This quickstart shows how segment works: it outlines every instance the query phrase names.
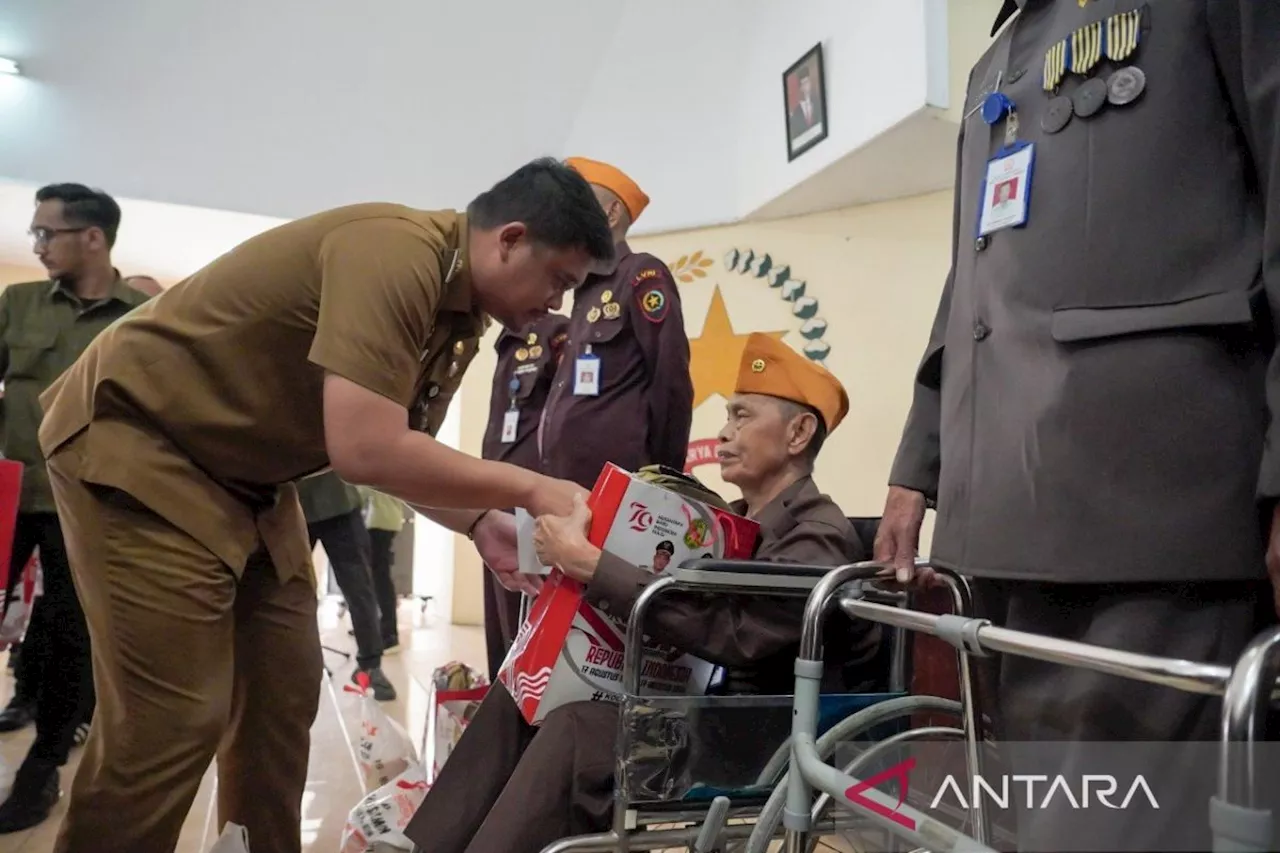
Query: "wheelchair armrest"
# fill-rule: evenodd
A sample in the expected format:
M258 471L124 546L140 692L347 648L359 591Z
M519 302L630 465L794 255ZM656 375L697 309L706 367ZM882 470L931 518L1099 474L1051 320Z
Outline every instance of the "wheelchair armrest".
M784 593L807 594L827 574L836 567L781 563L755 560L726 560L694 559L666 571L679 585L689 587L727 588L749 590L764 590Z

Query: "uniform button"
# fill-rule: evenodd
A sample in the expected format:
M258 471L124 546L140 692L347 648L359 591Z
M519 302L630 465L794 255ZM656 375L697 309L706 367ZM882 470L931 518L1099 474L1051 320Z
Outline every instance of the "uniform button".
M973 336L976 341L981 341L988 337L991 331L987 325L981 321L976 321L973 327Z
M981 252L985 250L988 247L989 243L988 237L984 235L977 238L975 245L976 251Z

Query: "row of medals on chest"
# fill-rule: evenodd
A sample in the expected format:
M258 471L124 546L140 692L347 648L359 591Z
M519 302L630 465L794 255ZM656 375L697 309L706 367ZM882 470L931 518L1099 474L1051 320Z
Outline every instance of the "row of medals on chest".
M614 300L614 294L612 290L605 290L601 295L601 305L591 307L586 314L586 321L590 324L598 323L601 318L608 320L617 320L621 315L621 304ZM529 360L536 360L543 355L544 349L538 342L537 334L531 332L528 336L526 342L527 346L519 348L515 354L516 361L522 363Z
M1145 7L1086 25L1051 46L1045 53L1042 83L1045 92L1052 95L1039 124L1046 134L1055 134L1065 128L1074 116L1088 119L1108 105L1123 107L1136 102L1146 89L1146 75L1137 65L1123 65L1105 78L1090 76L1104 58L1118 65L1129 59L1136 51L1141 38ZM1007 135L1016 134L1017 122L1014 102L1000 90L1003 73L997 75L992 91L982 95L970 114L981 111L983 121L992 126L1007 116ZM1068 71L1086 78L1070 96L1056 95Z

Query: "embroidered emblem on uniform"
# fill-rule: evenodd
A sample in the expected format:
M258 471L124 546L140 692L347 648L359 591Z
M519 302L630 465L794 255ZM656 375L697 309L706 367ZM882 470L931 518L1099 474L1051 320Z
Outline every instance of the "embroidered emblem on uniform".
M640 296L639 303L645 318L653 322L660 322L665 315L667 306L667 298L663 290L654 288Z
M646 280L649 279L658 277L659 273L656 269L649 268L641 271L636 277L633 282L633 287L637 286Z

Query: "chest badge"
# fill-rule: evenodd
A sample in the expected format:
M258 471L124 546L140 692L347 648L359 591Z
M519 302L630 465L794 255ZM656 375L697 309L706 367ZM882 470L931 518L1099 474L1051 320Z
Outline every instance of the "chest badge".
M591 324L598 322L601 316L601 310L597 307L593 307L588 312L586 316L587 322Z
M615 320L619 318L621 313L621 307L619 303L615 302L611 302L603 306L603 315L606 320Z

